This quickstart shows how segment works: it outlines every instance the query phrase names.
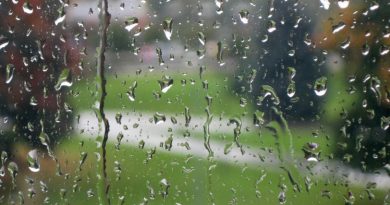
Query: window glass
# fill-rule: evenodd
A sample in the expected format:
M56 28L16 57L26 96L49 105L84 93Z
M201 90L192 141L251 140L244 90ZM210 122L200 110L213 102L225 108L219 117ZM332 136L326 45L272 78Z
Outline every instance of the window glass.
M388 87L390 78L390 2L383 0L242 0L1 0L0 8L0 204L282 204L390 204L390 91Z

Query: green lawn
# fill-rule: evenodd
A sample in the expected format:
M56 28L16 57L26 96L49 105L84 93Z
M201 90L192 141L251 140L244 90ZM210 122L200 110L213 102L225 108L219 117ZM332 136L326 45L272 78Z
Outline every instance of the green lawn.
M146 201L150 204L211 204L213 200L217 204L279 204L279 194L283 188L286 192L286 204L345 204L345 198L350 190L356 199L355 204L383 204L385 191L373 190L376 199L369 199L366 187L352 187L344 180L311 176L311 189L307 190L304 183L304 177L298 172L293 173L302 188L301 192L294 192L287 172L277 167L271 167L260 162L256 165L229 164L215 161L211 162L206 159L177 154L157 148L156 154L148 161L151 151L150 147L143 149L123 144L118 152L113 143L108 143L108 176L110 183L110 197L112 204L120 204L120 198L124 198L124 204L140 204ZM183 113L186 106L190 108L190 113L194 116L206 116L205 111L207 94L213 97L211 112L216 116L214 120L223 115L224 122L233 116L243 116L250 119L255 110L250 103L244 108L240 106L239 96L235 96L231 90L233 79L217 73L210 73L204 77L209 81L208 89L203 88L201 79L196 75L171 74L174 83L167 93L162 94L158 82L163 75L149 73L138 76L108 76L107 83L106 111L131 111L152 113L159 112L173 115ZM43 196L49 196L49 204L98 204L96 180L97 176L96 163L101 163L96 161L96 141L72 136L57 145L57 154L63 175L56 177L54 165L42 165L42 170L36 174L30 172L18 175L32 177L37 181L42 180L48 185L48 194L42 195L39 190L37 196L25 201L40 205ZM278 144L287 149L289 137L285 131L274 134L272 130L242 127L239 142L252 149L263 149L278 154ZM328 139L322 131L318 131L318 138L312 135L318 128L312 125L290 127L292 135L295 158L304 159L302 147L309 142L315 142L319 144L323 159L327 159L334 149L333 136ZM75 109L75 113L90 109L93 104L96 87L94 80L84 80L72 86L71 106ZM211 133L212 139L225 144L233 143L233 124L229 133ZM134 81L138 81L135 91L135 101L130 101L126 93ZM82 151L88 154L80 172L78 169ZM166 186L162 185L163 178L169 183L168 194L163 197ZM203 133L191 132L191 137L203 139ZM152 92L160 92L162 98L156 99ZM288 162L286 169L293 172L294 168ZM186 80L186 85L181 84L180 80ZM187 128L183 128L179 133L184 133ZM26 182L20 177L21 184ZM196 80L192 86L191 79ZM328 130L327 135L333 135Z
M265 204L279 204L278 199L281 186L286 185L286 204L344 204L344 197L350 189L356 198L356 204L383 204L384 192L374 191L375 199L369 200L364 187L348 187L341 181L333 179L317 179L311 176L312 186L310 190L303 189L300 193L292 190L291 184L286 173L280 169L273 169L261 164L248 166L227 164L219 162L210 162L205 159L200 159L195 157L178 155L172 153L162 152L159 148L153 158L146 163L148 149L141 149L122 145L120 151L116 151L113 144L108 144L108 173L111 187L110 194L112 204L118 204L121 196L125 197L125 204L140 204L146 198L150 204L210 204L211 197L209 193L211 193L216 204ZM50 199L50 204L97 204L97 196L86 197L89 189L96 195L96 157L94 156L95 144L94 140L85 140L83 146L79 145L82 139L75 137L60 144L57 150L61 150L57 154L61 162L61 169L68 179L64 179L65 175L47 178L42 176L49 188L48 195ZM81 152L87 152L88 156L80 173L77 169ZM168 194L165 198L161 195L165 188L160 183L162 179L166 179L169 184ZM120 163L121 172L115 172L115 161ZM331 191L330 198L321 195L326 191ZM68 191L62 199L61 195L61 189ZM75 183L79 185L75 192L71 191ZM55 174L46 172L47 175L53 176ZM75 182L78 175L81 181ZM153 189L153 193L148 186Z
M130 76L109 76L107 79L107 97L105 106L107 110L130 110L154 112L162 112L179 113L183 112L186 106L190 108L190 112L194 114L205 114L204 110L207 104L205 97L208 95L212 97L211 111L218 116L223 113L227 115L239 115L246 111L253 113L253 108L248 104L244 109L240 105L240 98L234 95L231 89L233 81L233 79L227 77L222 74L213 73L208 75L201 80L197 75L191 75L173 74L169 76L173 79L173 85L166 93L162 93L158 81L162 79L163 74L151 74L150 73L139 76L134 75ZM94 94L96 94L96 84L93 79L85 80L75 84L72 88L73 96L69 97L74 108L78 110L89 109L94 103ZM137 87L135 90L135 101L130 101L126 93L129 91L129 87L132 86L134 81L137 81ZM202 81L208 80L208 89L204 89ZM157 99L153 93L161 93L160 99ZM186 81L186 85L182 85L182 80ZM195 80L192 85L191 80Z

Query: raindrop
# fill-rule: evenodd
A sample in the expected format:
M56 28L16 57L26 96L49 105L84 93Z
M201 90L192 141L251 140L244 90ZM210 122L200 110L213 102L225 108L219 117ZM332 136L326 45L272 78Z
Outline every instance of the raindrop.
M322 96L326 94L327 90L327 78L325 77L321 77L317 79L314 84L314 91L317 96Z
M49 136L44 132L43 125L42 128L41 132L39 136L39 139L42 145L44 145L47 149L49 156L54 157L54 156L50 148L50 141Z
M340 22L337 24L332 26L332 33L334 34L344 29L346 25L344 22Z
M47 184L42 181L40 181L40 185L41 189L42 192L47 193L48 191L48 189Z
M162 52L161 48L156 48L156 53L158 56L158 62L160 66L164 65L165 62L164 61L162 56Z
M362 55L367 56L369 54L370 48L367 42L362 46Z
M170 151L172 147L173 137L173 136L172 133L164 143L164 148L169 151Z
M138 18L134 17L129 17L125 22L125 29L129 32L138 25L139 21Z
M296 69L293 67L288 67L288 75L290 80L293 80L294 76L295 78L296 73Z
M8 39L4 36L0 36L0 50L1 50L6 47L9 43Z
M8 84L12 81L14 74L15 68L13 64L8 64L6 67L6 84Z
M219 15L223 13L222 6L224 2L224 0L215 0L215 3L217 7L216 11L218 15Z
M350 0L338 0L338 6L342 9L344 9L348 7L350 2Z
M0 176L3 177L5 176L5 165L8 158L8 156L7 152L3 151L1 153L1 165L2 165L0 169Z
M87 192L87 197L89 197L90 198L95 196L95 194L92 189L89 189Z
M171 122L174 124L177 124L177 120L173 115L171 118Z
M191 120L190 109L187 107L185 107L185 126L188 127Z
M19 171L18 165L14 162L10 162L8 165L8 171L10 172L12 180L13 187L16 187L16 177Z
M72 86L73 83L72 83L70 79L71 79L71 74L69 69L63 69L61 73L55 86L55 90L58 91L63 87L68 87Z
M343 42L342 42L340 47L343 49L347 49L349 47L351 42L349 37Z
M245 9L243 11L242 9L239 13L241 22L244 24L248 24L248 19L249 21L248 15L249 17L249 11Z
M116 149L119 150L120 150L120 145L122 140L124 136L122 132L119 132L117 136L117 144L115 146Z
M242 97L240 99L240 105L241 107L245 107L246 106L248 102L246 101L248 100Z
M200 43L204 46L206 41L206 38L203 32L198 32L198 39Z
M274 32L276 29L276 25L275 21L271 20L269 20L268 23L267 27L267 31L270 33Z
M258 105L261 105L264 100L268 97L272 100L275 105L279 105L280 103L280 101L273 87L272 87L268 85L263 85L260 90L261 96L258 97Z
M115 118L116 122L119 124L121 124L122 114L120 113L116 113Z
M322 6L325 10L328 10L330 6L330 4L329 0L320 0L320 2Z
M38 159L38 151L36 149L32 149L34 150L29 151L27 155L27 158L28 166L30 170L30 171L35 172L39 172L40 170L40 165Z
M164 21L163 22L163 30L165 35L168 40L171 40L172 30L172 25L173 21L171 17L166 17Z
M279 199L279 203L281 204L285 204L287 200L286 199L286 193L283 191L282 190L279 194L278 199Z
M390 48L388 46L382 45L380 47L380 55L383 55L381 56L388 54L390 50Z
M33 6L28 2L30 1L26 1L23 5L23 11L27 14L32 14L33 12Z
M288 86L287 89L287 93L288 97L292 98L295 94L296 93L296 89L295 82L291 82Z
M163 198L166 198L168 195L168 191L170 187L170 185L167 180L167 178L166 180L165 178L160 181L161 190L161 194Z
M162 78L162 80L158 80L158 82L160 86L161 91L162 93L166 93L173 85L173 79L169 76L164 75Z
M379 4L375 1L372 1L369 8L371 11L377 10L379 8Z
M265 120L264 119L264 112L256 111L253 116L253 124L257 127L258 127L264 124Z
M80 154L80 158L78 170L81 171L82 167L82 166L84 163L88 155L86 152L81 152Z
M218 62L220 66L222 66L226 63L223 61L223 45L221 41L220 40L217 44L218 48L217 57L217 62Z
M128 91L126 93L130 101L135 101L135 90L137 87L137 81L134 81L132 85L133 86L130 86Z
M37 106L38 105L38 101L37 100L33 95L30 100L30 105L33 106Z
M381 119L381 127L383 130L387 130L389 128L390 124L390 117L386 117L382 116Z
M164 123L166 120L166 116L163 114L156 112L153 117L153 120L156 125L159 124Z
M65 20L66 14L63 6L59 11L59 15L57 19L56 19L54 23L56 24L54 25L57 25L61 23Z

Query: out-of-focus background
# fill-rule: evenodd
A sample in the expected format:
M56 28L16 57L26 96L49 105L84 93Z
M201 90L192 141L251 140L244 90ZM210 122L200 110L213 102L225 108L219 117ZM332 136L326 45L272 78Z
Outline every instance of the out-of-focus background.
M390 140L389 136L390 116L389 72L390 68L390 2L366 0L314 0L242 0L197 0L108 0L108 11L111 15L107 33L101 32L102 18L100 1L82 0L1 0L0 5L0 144L1 153L0 184L0 204L97 204L109 201L113 204L358 204L382 205L390 204ZM98 74L98 56L101 51L100 40L107 34L106 60L104 67L107 94L104 103L104 111L110 125L106 150L103 141L104 127L99 114L99 109L102 84ZM102 165L105 160L107 166L103 172Z

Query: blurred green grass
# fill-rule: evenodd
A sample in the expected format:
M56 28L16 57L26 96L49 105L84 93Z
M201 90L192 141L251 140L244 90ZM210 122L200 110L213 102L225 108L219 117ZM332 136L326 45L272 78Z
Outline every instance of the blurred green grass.
M304 189L300 192L294 192L288 178L287 174L279 169L273 169L261 164L245 166L215 162L210 163L207 159L202 159L190 156L177 155L173 153L163 152L158 149L153 158L146 163L148 149L143 149L122 145L120 151L116 150L111 142L108 146L108 173L110 181L110 196L112 204L118 204L121 196L125 197L124 204L141 204L146 198L150 204L210 204L210 193L212 193L213 199L216 204L279 204L278 198L281 190L280 186L286 185L286 204L344 204L344 198L348 191L352 191L356 199L355 204L383 204L384 192L374 189L375 199L369 200L364 187L350 187L344 182L331 178L318 179L311 178L313 185L309 192ZM62 150L59 154L60 161L67 161L67 165L62 167L64 173L68 174L69 179L64 181L63 177L54 177L48 184L49 190L50 204L98 204L97 196L87 197L87 191L91 190L96 194L96 165L97 161L94 155L96 145L93 140L87 140L75 137L59 145L58 150ZM164 198L160 193L163 189L160 184L161 179L166 179L170 185L168 197ZM87 152L88 156L80 172L76 171L81 152ZM75 175L80 177L79 187L76 192L72 192L72 187L75 183ZM61 200L60 193L61 188L67 190L66 196ZM331 191L330 199L320 194L324 191ZM121 173L115 172L115 166L116 162L120 164ZM150 199L151 195L148 185L154 190L154 199ZM263 180L256 186L256 182L263 177ZM80 140L84 140L81 147Z
M112 204L119 204L119 198L124 195L124 204L141 204L146 198L149 204L211 204L211 197L218 204L279 204L278 196L281 190L280 186L286 185L287 204L345 204L344 196L351 190L354 194L356 200L355 204L383 204L384 192L379 190L374 191L375 199L369 200L365 187L351 187L346 183L333 178L316 179L312 178L313 184L310 193L304 189L301 193L293 192L287 173L279 169L274 169L260 163L256 166L250 165L228 164L221 162L210 162L205 159L162 151L157 148L157 152L152 159L145 163L149 149L142 149L122 144L120 152L114 149L114 144L108 143L108 173L110 181L110 195ZM166 93L161 93L161 99L156 99L152 93L160 91L158 82L164 74L155 74L147 73L140 76L109 76L107 80L107 86L106 111L112 111L160 112L173 114L183 113L185 106L189 107L192 115L205 116L206 101L204 96L209 95L214 98L211 108L213 115L240 116L245 115L250 117L255 108L249 104L244 108L240 106L239 97L231 90L233 79L216 73L209 73L206 78L209 83L208 89L203 88L202 81L197 75L170 74L174 81L174 86ZM78 137L72 137L60 144L57 150L61 150L61 161L68 162L63 171L69 174L69 179L64 182L62 177L55 178L49 183L52 188L49 192L50 204L97 204L96 188L97 162L94 152L96 151L96 142ZM294 150L298 159L304 158L302 148L307 142L314 142L319 143L323 158L327 158L333 151L333 142L321 132L318 137L313 137L313 131L317 132L313 126L295 126L291 128L293 134ZM272 152L277 152L276 140L271 131L265 129L257 130L247 130L243 128L239 141L246 147L257 149L268 149ZM95 82L91 79L77 83L71 88L75 97L71 97L71 103L77 112L90 109L94 102L94 97L96 90ZM230 134L212 133L212 139L225 144L233 143L233 125ZM129 100L126 93L135 80L139 84L135 91L136 98L135 103ZM166 179L170 185L168 198L161 197L162 188L160 183L161 179ZM87 152L88 156L81 172L76 171L80 157L80 152ZM79 191L71 192L76 176L80 176ZM192 132L191 137L202 139L203 133ZM60 188L68 190L65 198L61 199L60 194ZM331 191L330 199L320 194L324 191ZM94 192L95 196L87 197L87 190ZM155 191L152 199L148 184ZM263 175L264 179L256 188L256 183ZM114 169L120 165L120 174ZM185 80L186 84L182 85L180 80ZM185 133L184 129L177 133ZM79 145L82 140L83 146Z
M179 113L184 112L185 106L189 107L192 114L204 114L207 105L206 96L208 95L212 97L211 111L216 115L226 114L231 115L239 115L245 112L253 112L253 107L247 106L244 108L240 106L240 98L234 95L231 89L233 80L221 74L211 73L201 79L196 74L187 75L175 73L170 75L174 81L173 85L166 94L161 92L158 82L162 78L163 74L148 73L140 75L117 76L113 75L107 77L107 94L105 106L106 110L129 110L155 112L160 112ZM69 98L71 103L76 110L82 110L89 109L94 103L94 96L96 93L96 84L93 79L84 80L75 84L72 88L74 95ZM136 101L130 101L126 93L135 80L138 85L135 91ZM156 99L152 92L157 92L161 93L161 99ZM208 89L204 88L203 83L206 79L208 82ZM187 81L185 85L180 82L183 80Z

